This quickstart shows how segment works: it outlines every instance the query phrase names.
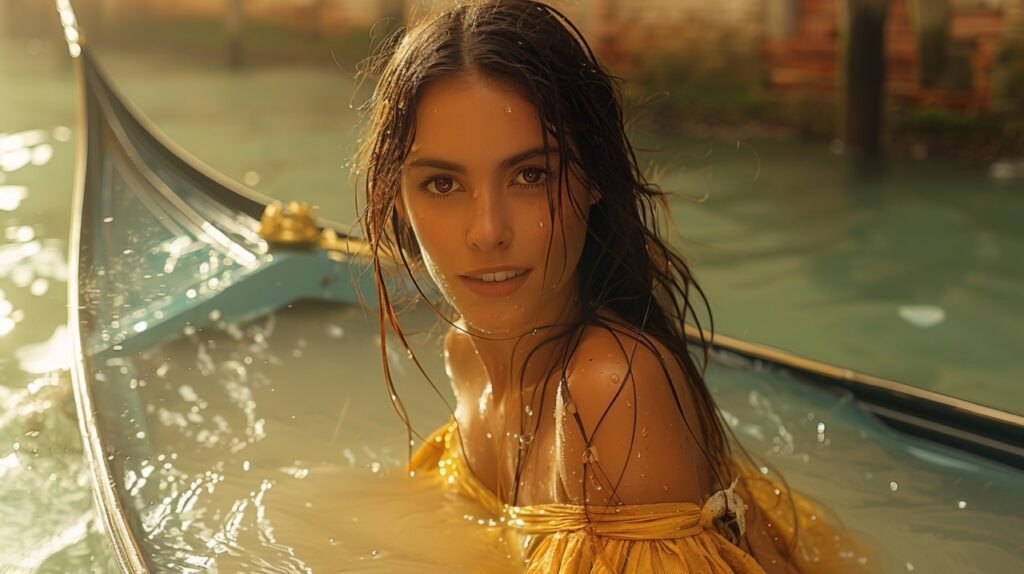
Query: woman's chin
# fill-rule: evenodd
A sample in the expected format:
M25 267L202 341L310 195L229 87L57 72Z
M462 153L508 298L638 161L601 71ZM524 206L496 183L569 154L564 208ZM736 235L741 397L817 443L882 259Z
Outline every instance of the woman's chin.
M508 310L504 312L494 309L486 310L471 310L467 309L461 315L470 333L484 336L507 337L514 337L524 334L532 329L525 319L521 311Z

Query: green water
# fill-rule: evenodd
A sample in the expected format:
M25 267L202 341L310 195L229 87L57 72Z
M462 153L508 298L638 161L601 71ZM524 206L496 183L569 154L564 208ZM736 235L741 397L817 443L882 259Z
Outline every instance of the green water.
M710 298L720 332L788 349L796 353L1017 412L1024 412L1024 389L1015 384L1024 369L1017 358L1024 339L1020 325L1024 302L1024 233L1017 220L1024 211L1024 181L990 181L984 169L934 160L891 163L882 177L863 177L827 145L712 138L670 138L639 134L645 142L662 149L652 157L674 169L664 181L665 187L705 201L673 200L680 247L689 255ZM75 423L69 414L66 366L70 359L65 330L66 248L74 154L75 98L72 69L63 54L46 43L0 40L0 134L5 134L0 190L0 456L0 571L109 571L109 551L96 528ZM346 164L354 146L353 82L344 72L328 67L270 68L228 74L214 64L186 64L164 57L103 53L109 72L131 100L184 148L222 172L276 198L309 200L328 218L347 223L355 217ZM31 143L27 160L10 135Z

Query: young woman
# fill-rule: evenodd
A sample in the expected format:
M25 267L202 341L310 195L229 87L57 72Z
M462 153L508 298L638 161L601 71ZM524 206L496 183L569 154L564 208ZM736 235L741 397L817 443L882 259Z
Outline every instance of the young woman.
M822 510L757 473L730 438L701 376L708 346L702 342L700 364L691 356L684 337L683 322L696 320L693 301L704 299L684 260L661 239L656 224L656 204L665 205L662 192L644 178L625 134L618 86L597 62L579 31L556 9L529 0L496 0L458 4L394 38L379 69L380 79L369 105L369 125L357 166L365 182L364 233L373 246L383 340L389 325L406 344L389 293L385 259L398 258L411 279L426 271L444 300L433 308L450 326L444 341L445 363L458 404L451 421L432 435L413 458L412 470L430 473L485 506L509 530L529 572L754 572L837 571L839 543L817 517ZM385 375L394 395L385 354Z

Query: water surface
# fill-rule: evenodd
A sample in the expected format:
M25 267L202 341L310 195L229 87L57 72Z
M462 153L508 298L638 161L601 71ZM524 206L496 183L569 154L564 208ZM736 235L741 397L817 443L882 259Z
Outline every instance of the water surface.
M647 133L639 138L661 149L653 158L673 168L663 185L704 202L673 199L679 246L689 255L711 300L720 331L856 369L1023 413L1020 361L1024 239L1016 220L1024 195L1020 181L989 181L983 169L930 160L892 163L882 177L864 178L827 146L747 140L665 138ZM75 120L73 76L63 53L43 43L4 40L0 40L0 78L18 80L0 93L0 456L0 568L16 571L112 571L109 550L96 525L68 388L65 296ZM208 514L191 530L199 537L233 528L240 535L205 551L226 568L252 559L231 550L244 543L275 549L283 565L328 560L331 537L342 555L391 571L432 558L433 541L423 524L435 519L436 492L405 480L398 468L404 456L404 431L388 411L373 354L365 350L362 362L324 364L335 355L308 353L301 376L311 392L290 407L298 416L317 405L325 410L292 426L285 404L264 417L263 460L220 451L171 465L166 478L179 504L193 481L209 472L224 476ZM852 525L906 546L885 556L888 566L938 571L957 563L957 571L1008 569L1022 562L1020 548L1005 536L1022 530L1011 492L1015 477L984 465L967 465L925 445L894 451L888 436L845 400L794 393L786 378L737 371L710 379L751 447L772 455L795 484L828 499ZM102 54L117 85L173 139L212 166L272 197L309 200L330 219L349 223L355 216L347 165L356 137L352 78L331 67L267 68L228 74L213 65L183 64L165 57ZM278 332L274 352L292 357L304 331L324 337L324 317L295 317L291 328ZM200 440L203 424L188 422L187 396L162 404L172 421L185 416L185 428L167 424L164 433L182 433L180 450ZM253 394L268 393L288 378L275 371L248 374ZM484 536L458 512L433 534ZM403 514L405 532L425 532L397 547L381 533ZM338 521L301 541L299 525L328 514ZM181 365L196 365L195 341L176 346ZM443 421L443 408L429 404L419 431ZM352 351L375 343L352 335L333 342ZM315 436L320 460L294 449ZM228 356L212 355L216 373L230 366ZM242 416L232 430L244 439L250 420ZM469 562L494 558L478 548L465 556ZM279 514L260 519L260 492L267 505ZM172 512L162 517L166 528L183 527ZM829 446L819 441L818 423L825 421ZM948 553L920 551L927 542ZM784 434L771 412L788 421ZM376 400L378 410L352 408ZM163 358L152 356L150 365L159 370ZM305 542L318 549L308 555L301 551ZM202 378L190 384L199 398ZM773 450L788 435L794 443ZM897 511L901 520L879 520Z

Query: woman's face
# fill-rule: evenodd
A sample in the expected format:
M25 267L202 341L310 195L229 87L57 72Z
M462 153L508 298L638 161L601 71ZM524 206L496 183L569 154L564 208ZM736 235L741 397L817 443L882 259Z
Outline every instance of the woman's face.
M570 193L585 212L592 203L578 179L569 177L569 189L559 190L559 155L549 134L550 153L545 154L541 122L536 108L513 89L479 75L467 74L435 81L424 90L416 111L415 139L402 169L400 215L410 224L420 246L429 274L472 331L483 334L518 336L540 325L554 323L574 300L576 267L584 244L587 224L571 205Z

